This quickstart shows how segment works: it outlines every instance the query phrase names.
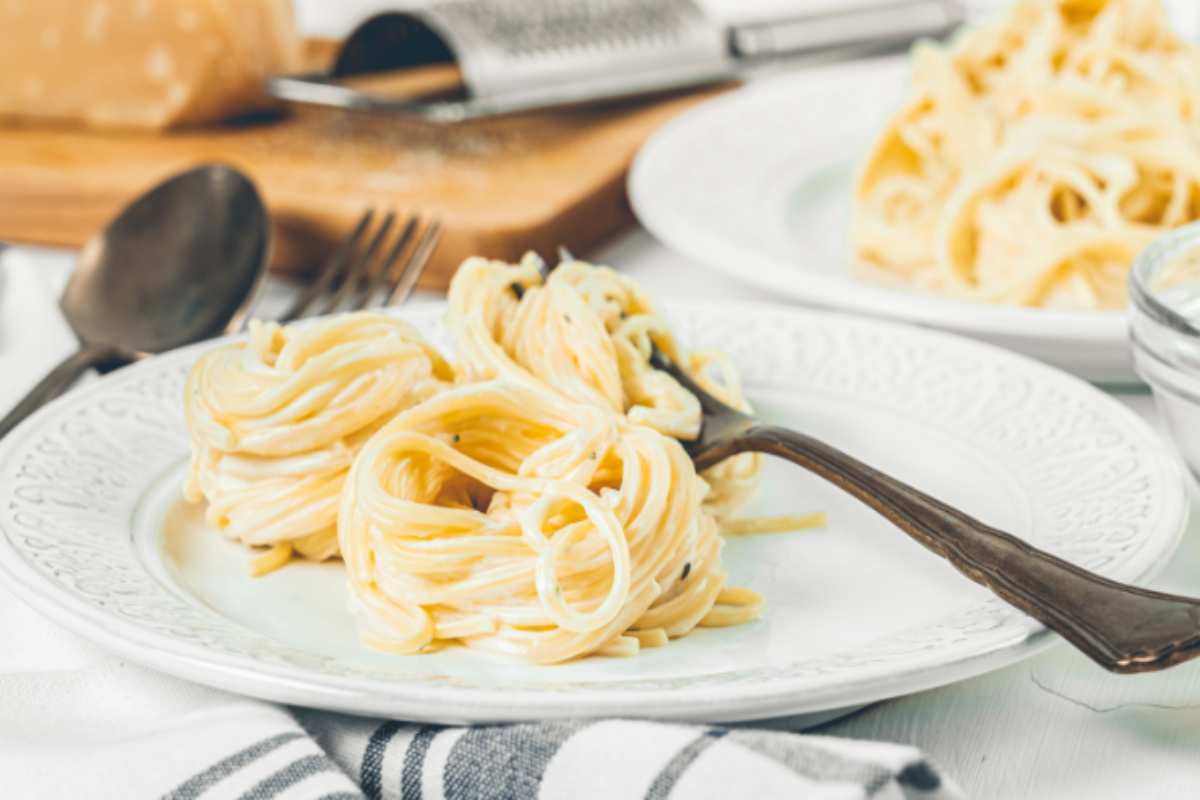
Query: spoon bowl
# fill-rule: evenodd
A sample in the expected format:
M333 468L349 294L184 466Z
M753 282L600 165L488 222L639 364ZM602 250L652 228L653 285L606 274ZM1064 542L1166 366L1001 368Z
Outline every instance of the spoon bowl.
M86 246L60 301L63 311L81 341L112 346L138 353L157 353L220 334L240 323L240 313L261 279L270 244L268 213L252 181L227 165L204 165L174 176L139 197Z
M67 390L82 373L92 367L124 364L142 354L161 352L238 329L265 273L270 251L270 223L268 211L252 181L228 165L206 164L172 176L137 198L85 247L61 299L61 308L80 341L80 349L57 366L0 422L1 438L35 410Z

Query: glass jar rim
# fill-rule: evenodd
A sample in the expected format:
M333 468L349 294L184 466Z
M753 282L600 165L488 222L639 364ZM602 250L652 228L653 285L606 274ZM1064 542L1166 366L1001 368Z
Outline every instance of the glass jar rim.
M1158 238L1137 256L1130 271L1128 281L1129 295L1133 304L1139 311L1160 324L1188 337L1200 339L1200 330L1193 323L1161 301L1148 284L1156 273L1167 261L1185 250L1195 248L1200 249L1200 221L1180 227Z

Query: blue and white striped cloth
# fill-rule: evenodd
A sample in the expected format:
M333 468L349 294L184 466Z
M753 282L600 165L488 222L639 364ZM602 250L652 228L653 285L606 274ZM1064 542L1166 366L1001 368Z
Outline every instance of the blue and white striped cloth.
M774 731L667 724L630 720L573 721L448 728L376 721L318 712L295 712L295 722L281 714L273 727L244 726L235 740L224 739L225 756L201 765L163 795L171 800L207 798L322 798L326 800L436 800L486 800L506 798L642 798L649 800L700 798L956 798L959 792L913 747ZM204 729L179 730L182 747Z
M550 722L467 728L437 728L358 720L308 712L298 716L317 744L356 781L363 796L370 798L446 798L450 800L482 800L486 798L680 798L950 798L961 796L915 748L748 728L731 729L622 720Z

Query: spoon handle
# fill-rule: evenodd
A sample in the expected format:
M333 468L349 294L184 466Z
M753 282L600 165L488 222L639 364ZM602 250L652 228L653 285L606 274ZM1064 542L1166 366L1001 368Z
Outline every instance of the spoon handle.
M111 364L127 363L130 359L128 355L116 348L98 345L83 345L74 353L63 360L35 386L26 395L0 422L0 440L21 422L42 406L66 392L83 373L93 367Z
M1120 674L1161 670L1200 655L1200 601L1125 585L1100 577L985 524L897 480L812 437L780 427L757 424L731 440L723 456L742 451L760 451L784 458L835 484L884 516L927 548L947 559L959 571L1063 636L1102 667Z

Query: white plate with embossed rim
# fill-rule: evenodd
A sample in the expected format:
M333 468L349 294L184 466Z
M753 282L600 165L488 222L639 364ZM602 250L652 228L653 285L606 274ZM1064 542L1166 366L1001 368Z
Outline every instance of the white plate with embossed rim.
M852 253L849 240L852 188L856 168L889 116L902 104L909 82L909 59L903 56L814 67L759 81L690 109L658 130L641 148L629 177L629 195L638 219L665 244L705 266L778 295L818 306L905 321L964 334L1026 354L1090 380L1118 384L1142 383L1133 371L1125 315L1120 311L1064 311L973 303L916 291L882 277L873 280Z
M825 510L830 520L827 530L730 541L722 554L734 584L754 587L768 603L762 619L740 627L704 630L628 659L590 658L559 666L534 666L458 649L414 657L371 652L357 641L338 564L296 564L260 579L246 576L247 552L203 525L201 512L179 500L188 447L180 403L185 373L207 344L142 361L57 400L0 442L0 570L28 602L62 624L129 659L187 679L264 699L369 715L448 723L590 716L632 716L675 720L734 721L832 712L962 679L1025 658L1056 640L1050 632L971 583L865 507L798 468L769 459L756 509L775 513ZM1089 385L1028 359L946 334L823 313L767 306L691 304L668 308L682 340L692 346L719 346L731 352L763 417L810 431L1001 528L1115 579L1142 582L1171 556L1188 514L1184 478L1176 458L1136 415ZM439 346L446 345L441 306L405 314Z

